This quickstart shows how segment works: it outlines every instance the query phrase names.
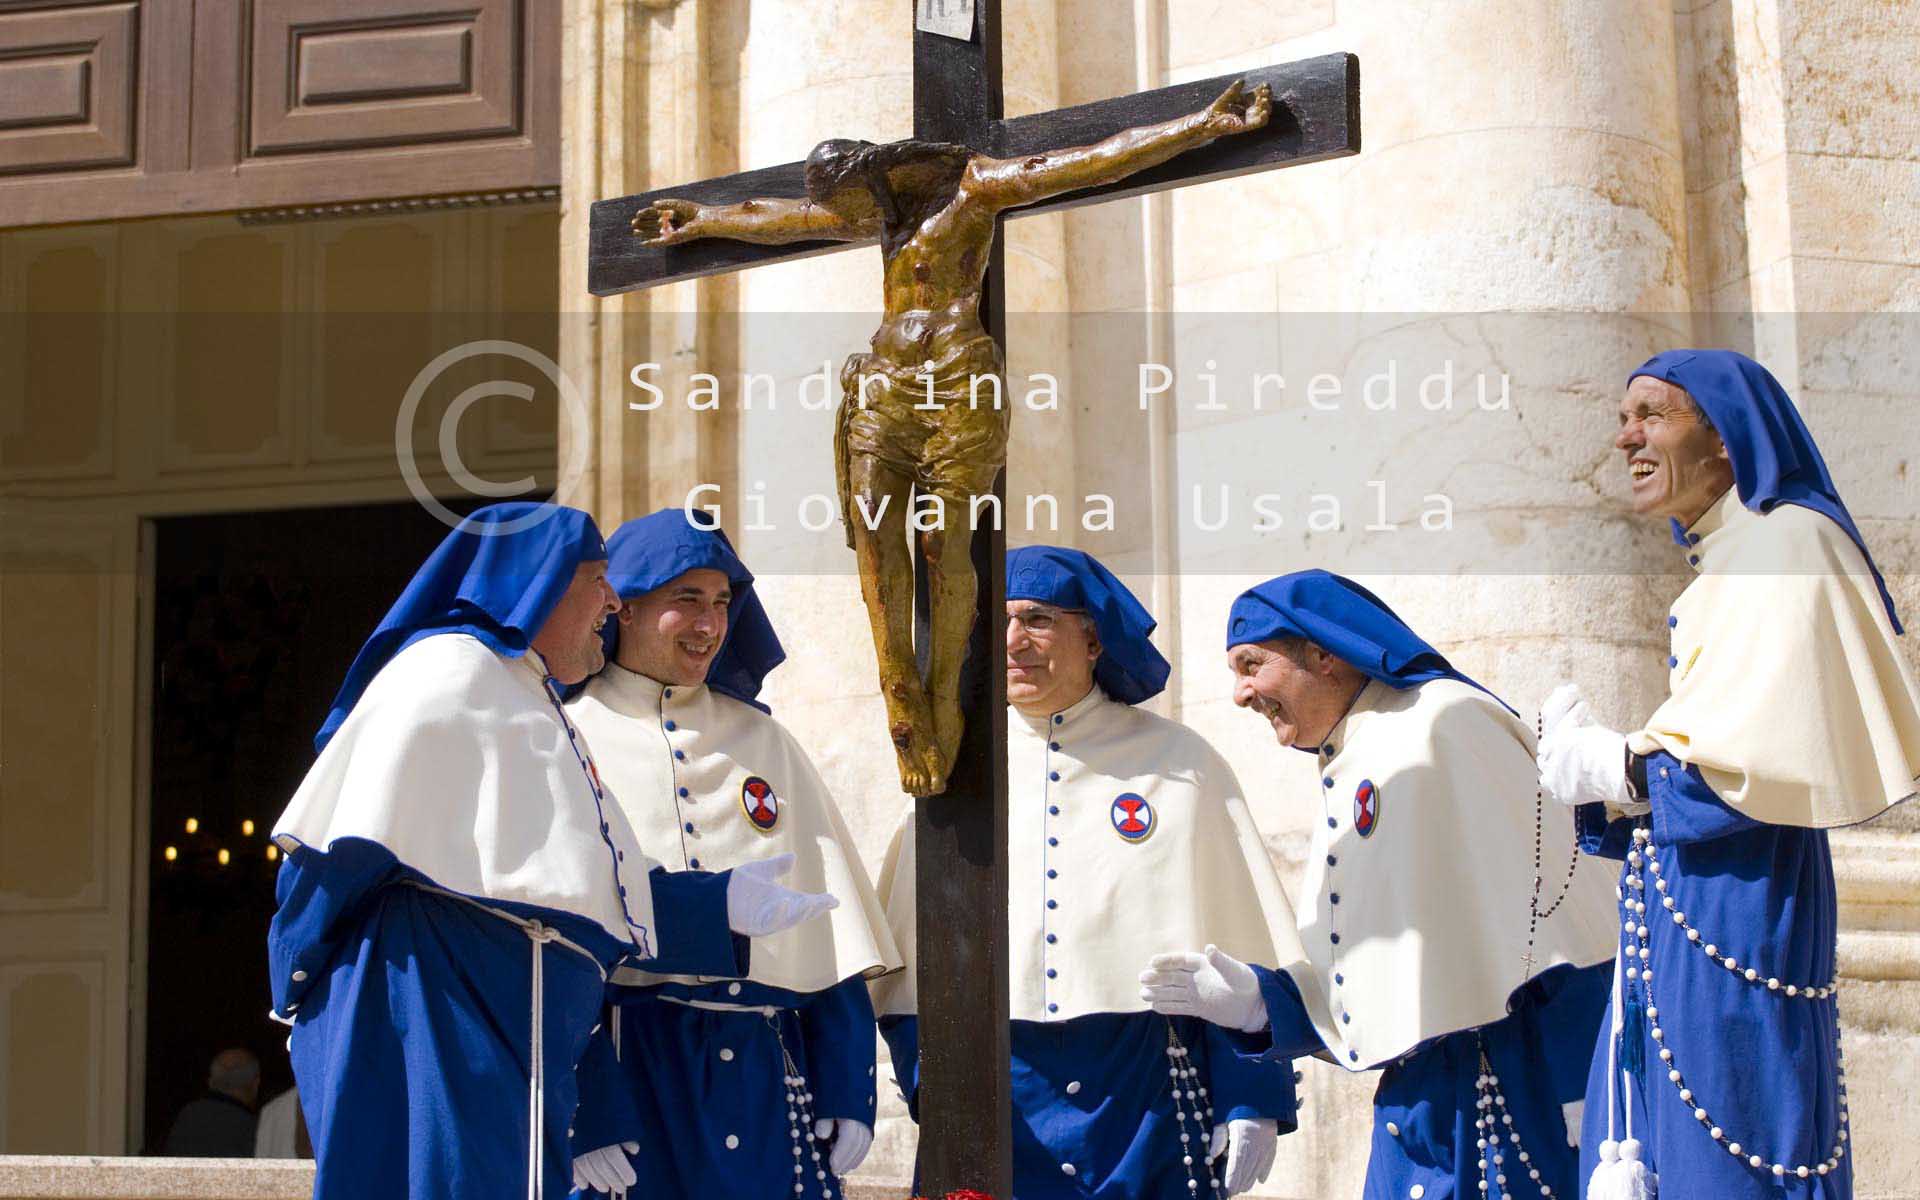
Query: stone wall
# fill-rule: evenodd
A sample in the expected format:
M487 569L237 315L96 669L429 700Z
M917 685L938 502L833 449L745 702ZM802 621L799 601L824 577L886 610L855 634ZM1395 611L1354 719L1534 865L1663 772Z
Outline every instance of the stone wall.
M1197 0L1008 0L1008 111L1030 111L1342 49L1362 58L1364 150L1358 157L1009 225L1011 374L1054 370L1069 397L1062 413L1017 414L1010 490L1116 494L1123 523L1112 535L1012 531L1009 541L1080 540L1114 561L1155 607L1176 683L1157 705L1212 738L1238 770L1290 888L1299 875L1308 774L1227 703L1218 635L1230 597L1252 580L1313 564L1362 575L1457 661L1525 709L1564 677L1585 681L1603 718L1625 727L1662 695L1665 608L1683 583L1662 532L1629 520L1612 414L1626 371L1652 351L1700 339L1756 351L1795 392L1908 611L1920 613L1920 523L1907 460L1919 429L1896 311L1915 302L1920 113L1904 70L1920 48L1920 13L1903 1L1389 0L1263 4ZM847 0L831 9L784 0L687 0L648 6L633 45L655 46L702 21L707 77L658 101L718 113L707 171L794 160L822 136L900 137L909 131L908 29L899 3ZM1860 1195L1909 1196L1920 1050L1920 821L1905 812L1837 837ZM793 652L767 698L819 760L875 868L899 812L858 590L835 531L798 533L740 535ZM642 502L618 480L724 477L731 528L755 493L784 521L801 495L831 491L827 422L795 406L710 423L685 443L686 417L618 415L619 387L607 384L596 407L628 449L598 455L600 516L632 516ZM775 375L785 388L864 341L877 298L878 254L863 251L746 272L717 321L672 315L686 296L644 301L682 356ZM1499 413L1347 410L1324 419L1298 402L1213 413L1185 401L1143 414L1132 401L1132 363L1152 357L1188 377L1205 363L1364 378L1380 361L1440 358L1511 381L1512 405ZM1259 1195L1298 1198L1358 1195L1372 1079L1303 1063L1302 1122ZM1290 499L1345 489L1350 515L1339 531L1309 531L1294 510L1280 533L1200 536L1188 488L1215 479L1249 487L1276 480ZM1452 497L1455 536L1419 542L1375 534L1359 479L1401 484L1389 516L1406 525L1430 491ZM891 1102L864 1178L900 1182L910 1174L913 1129ZM608 114L570 136L604 141L617 133ZM667 182L643 171L624 191Z

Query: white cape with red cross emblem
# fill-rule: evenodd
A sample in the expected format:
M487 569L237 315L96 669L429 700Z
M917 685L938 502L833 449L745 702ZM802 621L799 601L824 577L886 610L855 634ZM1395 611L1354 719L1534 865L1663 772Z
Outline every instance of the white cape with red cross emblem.
M471 897L522 903L589 917L620 939L648 940L653 924L647 862L631 828L618 812L608 812L606 836L585 770L571 748L535 654L505 658L465 633L423 638L397 653L380 671L316 760L272 832L287 853L302 845L324 851L343 838L375 842L443 888ZM624 908L615 878L615 852L624 854L618 878L628 885Z
M1283 965L1300 958L1292 912L1231 767L1203 738L1185 726L1111 700L1097 689L1053 720L1008 713L1010 1013L1015 1020L1059 1021L1089 1014L1144 1012L1137 976L1152 956L1212 944L1246 961ZM906 952L909 969L874 986L876 1009L881 1016L915 1013L913 951L916 914L911 810L889 850L880 885L895 938Z
M766 712L702 686L668 686L610 663L567 708L591 745L604 781L649 853L670 868L721 871L791 851L797 858L792 872L780 882L801 891L831 893L841 902L828 916L753 942L748 980L798 992L818 992L852 977L873 978L897 969L901 962L867 873L837 806L811 761L791 735ZM642 985L668 978L622 968L615 982Z
M1427 1039L1496 1021L1507 1014L1510 994L1532 975L1564 962L1584 966L1607 960L1614 950L1613 865L1582 857L1556 912L1538 923L1529 949L1537 791L1532 729L1480 689L1444 677L1403 691L1370 681L1327 739L1334 753L1320 755L1314 840L1300 888L1299 933L1308 961L1289 968L1317 1029L1338 1065L1359 1071L1392 1059ZM1569 811L1549 801L1539 805L1541 910L1549 910L1567 879L1574 833Z

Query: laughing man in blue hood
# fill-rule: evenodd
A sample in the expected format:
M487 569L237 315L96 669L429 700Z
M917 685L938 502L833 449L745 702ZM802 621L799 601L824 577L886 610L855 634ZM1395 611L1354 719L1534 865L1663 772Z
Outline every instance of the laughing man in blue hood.
M1278 1138L1297 1123L1291 1063L1268 1055L1259 1039L1198 1017L1157 1015L1139 995L1135 977L1143 956L1209 943L1265 961L1294 958L1294 919L1230 765L1194 731L1141 707L1165 687L1171 667L1149 639L1156 621L1123 583L1090 555L1067 547L1036 546L1007 553L1006 617L1009 939L1014 1189L1020 1200L1219 1200L1251 1189L1275 1162ZM910 1107L917 1106L918 1017L912 970L875 985L882 1030ZM911 961L918 904L911 813L894 840L880 885L896 935Z
M1544 878L1540 850L1572 840L1570 816L1542 805L1534 781L1533 733L1503 701L1457 669L1364 586L1322 569L1272 579L1240 595L1230 610L1226 641L1236 703L1266 720L1280 743L1314 758L1319 808L1298 907L1300 957L1261 965L1242 964L1215 948L1155 958L1140 981L1157 1011L1195 1014L1247 1032L1265 1031L1278 1055L1319 1055L1352 1072L1378 1072L1365 1200L1489 1196L1507 1200L1573 1200L1578 1166L1572 1140L1593 1032L1604 1001L1610 943L1604 872L1582 863Z
M1571 684L1548 700L1541 754L1541 783L1553 798L1574 805L1589 851L1624 859L1613 1019L1602 1029L1589 1086L1583 1152L1596 1195L1657 1180L1662 1194L1734 1200L1841 1200L1853 1193L1835 978L1836 895L1826 829L1864 822L1914 794L1920 771L1920 699L1896 643L1902 628L1881 576L1807 429L1780 384L1757 362L1729 351L1683 350L1659 354L1629 377L1615 445L1625 456L1636 514L1667 519L1695 577L1663 619L1670 695L1638 730L1625 736L1598 726Z

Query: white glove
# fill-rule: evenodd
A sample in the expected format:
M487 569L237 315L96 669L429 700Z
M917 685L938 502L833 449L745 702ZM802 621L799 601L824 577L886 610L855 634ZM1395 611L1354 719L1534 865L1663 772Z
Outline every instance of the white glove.
M1214 1127L1207 1162L1212 1163L1225 1148L1227 1155L1223 1184L1227 1196L1239 1195L1267 1178L1276 1158L1278 1133L1277 1122L1271 1118L1234 1119Z
M1230 1029L1254 1033L1269 1027L1269 1018L1256 976L1251 968L1209 944L1204 954L1182 953L1158 955L1151 959L1148 969L1139 976L1141 998L1160 1014L1193 1016Z
M814 1135L817 1140L831 1141L831 1148L828 1158L829 1165L834 1175L843 1177L857 1168L864 1160L872 1145L874 1133L871 1127L859 1121L841 1118L822 1118L815 1122Z
M1544 737L1553 733L1570 718L1574 718L1575 726L1595 724L1579 684L1565 682L1556 687L1543 702L1540 712L1540 729Z
M1542 733L1537 753L1540 786L1546 796L1569 807L1592 803L1627 804L1631 799L1625 776L1625 740L1623 735L1598 725L1576 684L1563 684L1550 695L1541 710Z
M746 863L732 869L726 895L728 922L734 932L750 937L763 937L788 929L838 906L838 899L829 894L797 892L773 881L787 874L794 864L795 854L787 853L772 858Z
M638 1143L629 1141L591 1151L575 1158L573 1164L573 1180L575 1188L582 1191L598 1191L610 1194L621 1193L636 1183L636 1173L627 1156L639 1149Z

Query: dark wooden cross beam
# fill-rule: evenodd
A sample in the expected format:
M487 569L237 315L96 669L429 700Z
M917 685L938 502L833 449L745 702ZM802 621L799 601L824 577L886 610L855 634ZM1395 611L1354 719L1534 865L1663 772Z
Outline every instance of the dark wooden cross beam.
M1012 1196L1007 915L1004 623L1004 535L984 528L973 541L979 603L961 695L966 714L965 738L946 793L916 804L921 1193L936 1198L967 1187L1004 1200ZM1112 185L1071 194L1011 212L1016 217L1359 152L1359 64L1352 54L1334 54L1011 120L1002 119L1000 0L975 0L975 36L967 42L917 30L914 36L914 136L957 143L1000 157L1093 142L1130 128L1201 111L1235 80L1271 85L1276 105L1266 129L1226 138ZM792 163L595 203L592 209L589 286L599 296L843 249L862 243L820 242L775 246L708 240L650 249L629 231L632 215L659 197L723 204L757 196L804 196L802 162ZM980 316L990 334L1005 337L1003 238L995 236ZM1004 471L994 489L1005 507ZM916 642L927 644L923 620Z
M1060 196L1008 212L1009 219L1354 154L1359 150L1359 70L1357 57L1341 53L1245 71L1009 120L1000 119L997 35L990 56L982 42L964 43L935 34L915 33L915 137L960 142L998 158L1096 141L1132 127L1162 121L1204 109L1234 80L1244 80L1249 90L1270 83L1276 103L1267 129L1219 140L1115 184ZM649 248L630 232L630 218L654 200L671 196L716 205L761 196L804 197L803 162L794 162L597 202L592 206L588 285L593 294L603 296L875 243L818 241L767 247L723 240L703 240L665 248ZM979 0L976 20L997 29L997 0ZM968 99L986 89L991 65L992 104Z

